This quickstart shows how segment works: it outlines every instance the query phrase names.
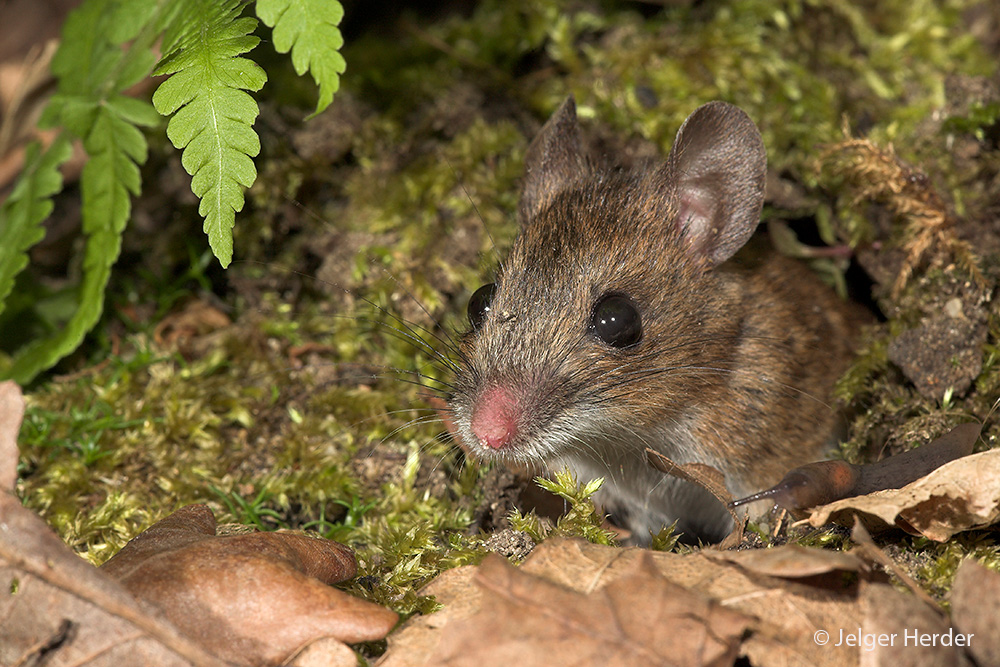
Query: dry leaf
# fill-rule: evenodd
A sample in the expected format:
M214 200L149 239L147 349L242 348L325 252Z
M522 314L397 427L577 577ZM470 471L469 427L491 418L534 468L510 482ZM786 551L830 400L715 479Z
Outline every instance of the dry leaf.
M997 631L997 619L1000 619L1000 574L986 568L970 558L961 562L955 577L950 597L954 625L959 632L972 635L969 647L969 651L977 663L983 667L1000 665L1000 635Z
M736 512L730 505L733 499L725 483L724 475L717 469L709 465L698 463L679 464L652 449L646 448L647 461L651 466L664 473L685 481L695 484L709 491L729 512L734 522L734 529L720 544L720 548L731 548L740 544L747 524L747 515Z
M226 660L241 664L276 664L304 645L321 637L331 637L350 643L380 639L395 625L397 614L326 585L352 577L357 567L350 549L331 541L290 533L254 533L216 537L214 519L206 506L194 505L183 508L141 534L101 568L120 581L137 597L157 606L183 632Z
M660 471L686 481L694 483L706 489L725 506L733 500L725 484L724 475L714 467L701 463L678 464L667 457L647 447L646 452L647 460L650 465Z
M129 542L124 548L101 567L104 572L117 579L127 582L141 578L142 573L149 573L166 561L169 553L186 553L190 547L207 542L219 546L203 550L210 559L233 553L264 556L271 560L287 562L304 574L328 584L336 583L352 578L356 573L356 561L351 550L347 547L332 541L295 533L263 533L252 531L216 537L216 520L206 505L189 505L160 521ZM206 566L219 566L215 562L208 560Z
M47 667L75 666L104 667L141 664L164 666L198 665L202 667L219 666L223 663L180 634L167 622L135 600L124 588L72 553L46 524L12 495L13 481L8 471L16 463L18 454L15 439L24 408L18 387L12 382L0 383L0 459L5 486L0 492L0 665L32 665L44 662Z
M856 513L876 518L878 522L866 526L895 525L937 541L945 541L958 532L985 527L994 524L1000 516L1000 486L995 481L1000 478L1000 450L993 450L961 458L946 464L929 475L900 489L883 491L865 496L848 498L812 509L808 522L818 528L832 520L850 526Z
M633 572L586 596L517 570L499 556L491 555L481 564L475 581L486 593L481 610L471 618L447 626L431 664L444 666L471 665L553 665L602 666L610 664L672 665L731 665L737 654L740 638L751 619L673 584L660 576L650 560L640 560Z
M288 663L288 667L358 667L358 657L352 649L340 641L330 638L324 638L316 641L306 647Z
M850 627L830 638L831 642L849 643L860 651L862 667L972 667L962 647L964 640L958 638L959 632L949 627L943 615L911 596L898 591L888 584L861 582L861 619L856 628Z
M5 492L13 489L16 483L18 454L17 437L24 414L24 403L19 386L14 381L8 381L0 382L0 492Z
M847 647L817 647L813 634L820 629L847 627L856 623L858 608L854 590L822 588L796 581L788 582L756 574L729 562L715 560L715 552L704 551L691 554L652 553L637 549L618 549L596 545L578 540L548 540L537 547L521 569L559 581L575 579L574 590L591 590L629 570L642 554L649 553L662 575L677 584L713 598L728 608L756 618L740 650L755 666L784 665L799 665L811 667L838 667L857 664L858 654Z
M856 590L840 578L823 578L824 587L812 586L812 581L784 580L757 573L734 563L717 560L706 552L688 555L658 554L657 562L663 573L677 583L701 591L728 607L756 617L750 633L743 643L740 654L757 667L799 665L803 667L841 667L858 664L858 652L843 646L818 646L815 638L818 631L829 632L854 625L858 616ZM839 581L839 587L830 586L833 581Z
M426 664L441 639L441 630L450 623L469 618L478 611L482 603L484 592L473 582L478 568L470 565L456 568L443 572L420 591L422 595L432 595L443 608L433 614L413 616L400 628L388 636L389 649L377 663L377 667L409 667Z
M135 539L99 571L71 552L41 519L27 509L10 493L14 481L8 469L17 461L16 435L24 409L19 390L13 383L1 383L0 394L0 478L9 483L0 493L0 665L117 667L135 665L221 667L228 664L275 664L304 648L292 664L302 667L355 665L353 650L308 645L321 638L333 637L352 642L381 638L396 623L395 613L321 584L354 575L354 556L342 545L301 535L264 533L215 537L215 521L206 507L186 507ZM155 608L142 603L108 573L122 579L133 592L163 606L170 621ZM216 654L233 662L225 664Z
M535 548L519 569L525 572L538 576L578 592L587 593L634 570L636 559L645 551L635 548L619 549L597 545L580 539L548 539Z
M886 570L890 571L919 598L935 610L942 611L940 605L923 590L916 581L909 576L906 571L902 568L875 544L862 522L856 517L851 536L852 540L858 545L858 551L863 554L871 561L882 565Z
M11 495L5 493L0 496L0 522L5 527L0 536L0 665L37 664L43 659L48 667L85 665L116 667L129 664L214 666L224 664L178 633L171 625L142 606L117 583L103 576L94 568L71 552L39 518L19 504Z
M647 557L665 579L691 591L697 599L711 598L728 609L753 619L739 650L756 667L799 665L806 667L841 667L859 664L859 652L849 647L817 646L813 634L820 630L832 631L857 626L860 616L856 586L844 584L838 577L828 578L826 588L813 585L814 579L787 581L760 574L704 552L683 555L606 547L579 540L549 539L537 547L519 569L519 573L545 579L567 589L583 593L600 592L621 578L633 576ZM496 592L479 590L474 582L474 568L464 568L444 574L421 592L434 595L445 608L436 614L410 619L401 630L389 636L389 649L377 667L408 667L434 664L430 651L441 641L441 651L448 645L439 637L449 627L473 616ZM480 641L504 630L497 616L491 623L481 614L488 627L480 627ZM661 604L652 589L637 597L636 607ZM552 623L547 616L531 613L529 624L542 625ZM677 635L671 624L647 630L655 634ZM543 656L551 657L559 652L552 645L541 648ZM520 667L528 653L527 649L510 660ZM479 656L484 662L490 656ZM831 587L839 581L839 588Z
M868 569L856 556L791 546L762 551L730 552L705 551L684 555L605 547L577 540L553 539L540 544L513 578L491 577L483 590L477 592L475 570L466 568L449 573L447 585L427 587L446 608L441 617L412 618L402 632L390 637L390 649L378 667L423 665L482 664L556 664L570 654L559 631L572 620L586 636L585 646L596 644L588 601L615 589L615 582L632 580L653 564L663 578L695 592L680 593L702 601L708 598L750 620L738 653L756 667L875 665L967 665L955 638L958 633L978 632L971 628L949 631L944 616L919 600L881 584L850 584L837 577L815 576L853 570L864 576ZM667 641L672 648L672 664L684 664L682 629L672 620L642 627L647 619L614 619L650 642ZM640 577L645 593L636 587L632 607L662 610L666 592ZM650 658L630 661L617 654L604 657L605 664L660 664ZM996 611L986 607L980 619L982 623L995 624ZM502 641L494 644L492 637L518 638L517 653ZM705 616L698 603L686 602L693 618ZM913 645L936 635L938 647ZM895 645L878 646L879 636L885 635L884 643L895 632ZM437 641L439 655L429 653ZM569 588L581 595L567 598ZM587 660L575 664L596 664Z
M198 340L211 333L228 326L232 323L228 316L216 307L202 300L192 300L185 305L182 310L168 314L158 323L154 331L154 338L159 345L175 346L187 356L197 356L204 353L205 342Z
M793 544L788 544L773 548L742 551L726 551L704 550L703 555L712 560L732 562L745 569L755 573L784 578L802 578L837 572L856 572L867 569L866 564L851 553L812 549Z

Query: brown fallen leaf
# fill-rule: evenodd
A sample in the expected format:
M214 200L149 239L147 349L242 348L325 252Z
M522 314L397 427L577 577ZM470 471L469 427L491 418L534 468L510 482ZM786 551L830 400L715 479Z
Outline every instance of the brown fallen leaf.
M483 562L474 581L486 592L481 610L471 618L447 626L431 664L445 666L470 665L572 665L581 667L614 664L631 665L731 665L737 656L740 639L751 619L669 582L659 574L650 559L640 560L633 572L586 596L517 570L499 556L490 555Z
M0 382L0 491L8 491L13 489L16 483L18 454L17 437L24 414L24 403L19 386L14 381L8 381Z
M388 637L389 649L376 663L377 667L412 667L426 664L441 639L441 630L450 623L469 618L480 609L485 592L474 583L477 567L469 564L443 572L421 590L421 595L432 595L443 608L431 614L413 616Z
M941 612L941 607L912 577L883 551L875 543L859 518L855 517L855 523L852 529L851 539L858 545L858 551L871 561L879 564L892 573L918 597L925 603L936 610Z
M992 450L961 458L944 465L927 476L900 489L882 491L870 495L844 499L812 509L807 522L816 528L832 521L851 526L855 514L863 515L869 520L865 521L867 528L897 525L915 534L919 534L939 542L945 541L958 532L991 526L1000 518L1000 486L995 481L1000 478L1000 450Z
M16 438L24 408L19 389L12 383L0 383L0 478L9 483L0 493L0 665L119 667L129 665L220 667L234 664L249 665L272 664L291 658L296 667L339 667L357 664L354 653L342 643L382 638L396 622L395 613L322 584L353 576L356 566L352 553L343 545L302 535L261 533L215 537L215 519L203 505L184 508L135 539L99 571L73 553L38 516L23 507L11 492L17 455ZM165 612L135 597L134 593L164 607Z
M755 618L739 652L756 666L783 665L801 665L811 667L841 667L858 664L858 653L846 647L823 647L820 651L814 640L814 633L820 629L846 627L855 623L858 616L856 590L845 586L838 588L820 587L794 580L785 581L753 572L734 563L715 559L705 551L690 554L656 553L649 554L662 575L677 584L712 598L728 608ZM548 540L535 549L521 569L558 580L562 571L569 570L576 590L595 588L633 568L633 561L648 552L636 549L617 549L595 545L578 540ZM726 552L737 558L744 552Z
M725 484L724 476L721 471L709 465L698 463L679 464L653 449L647 448L646 453L647 461L651 466L664 473L685 481L695 484L709 491L729 512L734 522L734 530L720 542L720 548L732 548L740 544L747 525L747 515L743 512L737 512L730 505L733 499L731 494Z
M396 624L396 613L326 585L354 577L357 562L348 548L331 541L290 533L254 533L216 537L214 517L206 506L194 505L182 508L135 538L101 568L122 583L133 595L158 607L180 630L223 659L238 664L276 664L310 642L327 636L350 643L380 639Z
M152 568L150 562L165 560L166 553L180 551L211 538L212 544L222 544L232 552L245 552L288 562L296 567L302 573L328 584L336 583L352 578L356 573L356 561L350 549L336 542L294 533L263 533L252 531L216 537L216 522L210 509L204 505L190 505L180 509L131 540L123 549L101 566L103 571L119 580L127 582L137 578L136 572L149 572ZM212 549L211 555L216 556L222 547Z
M195 358L205 355L213 343L213 338L210 334L223 329L233 323L228 315L204 300L194 299L185 304L181 310L166 315L157 325L154 331L154 338L159 345L174 346L186 358Z
M224 663L181 634L163 618L134 599L126 590L71 552L41 519L23 507L10 495L0 494L0 523L5 527L0 536L0 665L39 664L44 658L46 666L77 665L118 667L127 664L220 666Z
M605 584L633 571L636 566L635 561L645 551L634 548L619 549L602 547L582 540L572 539L548 539L536 548L520 567L522 571L541 577L575 591L583 593L590 593Z
M857 572L867 569L867 564L852 553L848 553L808 548L792 543L772 548L743 551L729 551L703 550L702 554L711 560L731 562L751 572L782 578L802 578L837 572Z
M784 579L754 571L751 565L757 557L754 551L726 552L728 558L722 559L714 552L703 551L692 555L657 554L656 561L662 573L680 585L692 588L717 600L726 607L752 616L755 620L741 647L740 655L757 667L800 665L804 667L843 667L859 664L859 652L845 646L818 646L815 639L816 632L853 626L859 616L856 587L846 582L841 577Z
M703 551L689 554L659 553L633 548L623 549L596 545L581 540L554 538L539 544L517 572L553 582L559 588L590 594L601 591L623 577L633 576L647 558L665 579L692 592L700 600L708 598L752 620L741 641L739 653L757 667L800 665L807 667L841 667L859 664L859 650L844 646L818 646L813 636L817 631L856 627L860 616L856 584L845 583L837 576L824 579L824 586L813 585L817 578L785 580L761 574L727 560L719 560ZM503 632L506 621L480 612L496 592L476 585L476 568L466 567L444 573L421 592L434 595L444 609L432 615L412 617L402 628L389 636L389 648L377 667L408 667L437 664L431 651L445 649L449 640L442 638L452 625L459 624L479 613L487 627L480 627L479 643L488 643L493 635ZM660 604L660 589L650 588L644 593L636 593L635 607ZM557 623L533 609L524 622L532 627ZM643 632L672 637L678 633L669 621L662 626L647 627ZM550 659L559 652L552 644L538 649ZM525 643L524 652L509 660L517 664L525 663L529 650ZM749 552L725 552L735 558ZM487 665L490 655L476 654ZM843 562L847 570L857 564L853 561Z
M698 463L680 464L673 461L657 451L647 448L646 450L647 460L650 465L660 471L686 481L694 483L706 489L725 506L733 499L725 484L724 477L720 471L711 466Z
M854 647L861 655L861 664L868 667L972 667L965 650L966 643L958 631L950 628L945 617L934 609L886 584L861 581L860 623L830 633L830 643L840 642Z
M23 407L20 391L13 382L0 383L0 458L5 486L0 492L0 665L27 665L109 667L136 665L221 667L224 663L181 634L157 613L138 602L121 586L75 555L37 515L22 506L12 493L13 481L7 469L16 464L18 454L14 437L19 429Z
M308 645L288 663L283 663L283 667L358 667L358 657L352 649L340 641L330 638L322 638Z
M1000 665L1000 635L997 631L997 620L1000 616L1000 574L990 570L968 557L960 565L957 571L950 596L953 623L959 632L972 635L969 645L969 651L979 666Z

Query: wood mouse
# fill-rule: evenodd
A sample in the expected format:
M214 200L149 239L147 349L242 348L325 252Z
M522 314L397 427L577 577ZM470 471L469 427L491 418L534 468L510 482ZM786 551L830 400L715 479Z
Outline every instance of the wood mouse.
M567 467L581 479L606 478L597 500L641 543L673 521L689 539L721 540L732 524L724 507L701 489L648 468L644 451L647 446L678 462L700 462L721 469L734 496L747 495L776 483L792 467L818 459L831 443L837 415L831 404L831 389L852 358L856 321L852 311L800 263L774 255L749 265L729 261L757 229L764 196L766 152L755 124L741 109L720 101L699 107L681 126L667 161L638 171L596 167L584 151L572 96L556 111L529 146L519 212L520 232L493 282L475 291L468 306L471 328L462 338L450 409L459 436L474 456L550 471Z

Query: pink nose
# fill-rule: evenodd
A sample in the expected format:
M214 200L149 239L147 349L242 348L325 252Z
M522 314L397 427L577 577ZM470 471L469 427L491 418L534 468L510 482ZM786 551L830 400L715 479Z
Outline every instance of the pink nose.
M488 448L497 449L505 447L513 440L517 433L517 423L520 410L516 400L508 391L500 387L493 387L482 394L474 407L471 422L472 431L481 445Z

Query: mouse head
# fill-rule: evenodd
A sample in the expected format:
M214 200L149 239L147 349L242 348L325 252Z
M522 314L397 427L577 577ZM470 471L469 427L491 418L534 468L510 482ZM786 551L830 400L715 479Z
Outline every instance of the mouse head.
M715 100L700 107L688 117L679 130L667 161L649 177L648 187L659 189L663 201L675 200L678 207L672 221L694 254L703 255L712 267L728 259L750 238L757 226L763 201L766 170L766 152L757 127L741 108ZM518 219L523 227L528 226L559 194L579 185L594 173L583 150L573 97L569 97L546 123L529 147L525 160L525 174Z
M463 340L461 366L451 403L463 441L485 453L524 461L545 460L580 441L580 428L595 433L625 424L637 429L677 419L705 382L718 382L718 375L692 372L698 366L725 364L726 345L732 345L732 319L712 269L733 255L750 238L758 222L763 199L766 158L759 132L744 112L727 103L713 102L699 108L683 124L665 163L639 173L593 169L583 150L572 97L548 121L528 149L519 218L522 230L494 283L480 288L469 302L471 330Z

